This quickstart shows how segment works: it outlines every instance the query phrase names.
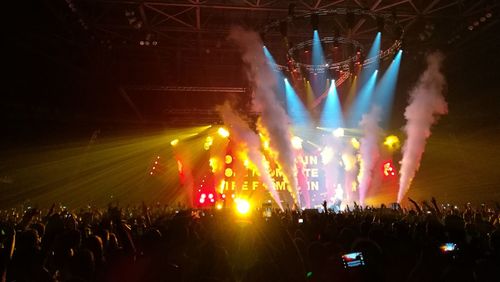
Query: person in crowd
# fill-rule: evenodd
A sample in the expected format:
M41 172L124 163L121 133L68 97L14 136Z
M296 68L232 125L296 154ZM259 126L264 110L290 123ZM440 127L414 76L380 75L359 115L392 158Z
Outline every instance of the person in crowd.
M439 204L433 197L430 203L425 201L420 204L409 198L412 208L404 209L399 206L362 207L357 204L342 211L329 210L325 202L319 212L288 210L274 210L270 217L255 212L243 218L234 213L232 209L175 210L161 205L109 206L104 209L80 209L70 210L53 206L46 210L34 208L5 210L0 212L0 270L2 282L47 281L90 282L109 281L130 282L137 281L236 282L267 281L272 282L371 281L500 281L500 204L488 209L484 204L475 208L469 204L462 208Z

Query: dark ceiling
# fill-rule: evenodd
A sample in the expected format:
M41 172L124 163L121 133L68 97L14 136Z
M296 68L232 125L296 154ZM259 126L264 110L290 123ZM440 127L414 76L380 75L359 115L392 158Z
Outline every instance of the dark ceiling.
M286 18L291 12L295 15L341 8L365 10L375 14L390 15L405 31L405 53L399 90L404 94L417 77L423 56L427 51L438 48L448 55L447 70L448 77L462 84L469 79L474 86L488 87L488 83L476 83L497 75L495 63L499 57L492 54L500 47L498 1L487 0L433 1L410 0L402 1L341 0L335 1L249 1L186 0L182 1L90 0L45 0L41 1L14 1L6 12L11 24L7 29L6 46L7 77L4 90L5 98L1 110L4 120L9 120L5 130L15 136L30 132L50 132L50 126L61 125L65 130L87 128L112 124L134 126L213 122L215 118L211 109L229 96L248 96L247 85L237 49L226 39L230 26L239 25L260 31L270 22ZM345 14L329 17L320 17L319 30L322 36L337 32L368 44L377 28L376 18L356 16L351 27ZM311 37L311 24L304 21L289 25L288 36L297 43ZM284 51L283 37L278 29L265 33L265 44Z

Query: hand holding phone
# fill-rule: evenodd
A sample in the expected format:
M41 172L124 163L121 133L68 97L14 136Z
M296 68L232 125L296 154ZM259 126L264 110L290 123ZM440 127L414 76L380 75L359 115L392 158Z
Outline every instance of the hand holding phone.
M342 255L342 259L344 266L344 268L351 268L355 267L364 266L365 264L364 258L362 253L360 252L351 252L353 253L349 253Z
M457 247L455 243L445 243L440 246L441 253L448 253L453 252L457 250Z

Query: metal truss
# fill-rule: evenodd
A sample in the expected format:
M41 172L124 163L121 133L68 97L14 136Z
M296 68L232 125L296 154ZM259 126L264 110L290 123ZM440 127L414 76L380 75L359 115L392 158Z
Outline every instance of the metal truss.
M271 19L281 18L287 16L290 10L289 1L267 0L222 1L218 0L198 0L170 1L166 0L150 1L126 0L94 0L90 2L96 10L102 12L93 18L88 19L90 25L98 29L128 37L127 30L133 29L124 21L120 21L110 16L110 14L122 13L127 9L135 10L140 16L143 23L143 28L157 33L164 39L170 40L190 37L189 33L202 34L207 33L224 35L232 24L249 19L257 29ZM350 0L326 1L322 0L311 1L301 0L294 2L295 6L293 11L297 14L340 7L345 7L365 9L375 12L393 12L399 21L405 24L406 29L419 19L446 18L450 20L463 18L471 15L484 8L487 3L492 1L479 0L470 5L466 6L465 1L446 1L442 0L424 1L407 0L393 1L371 0L372 1ZM368 25L365 19L361 18L357 20L352 31L353 35L361 34L374 27ZM181 38L177 34L182 34Z
M123 88L128 90L145 91L153 91L176 92L202 92L233 93L245 93L247 88L229 87L204 87L198 86L194 87L180 86L155 86L147 85L149 86L139 85L133 85L131 86L124 86Z
M172 85L183 85L175 80L183 75L194 76L193 71L197 71L198 77L203 77L209 72L203 68L210 66L212 75L223 75L222 79L207 80L212 85L227 85L226 81L236 81L239 57L236 48L226 41L228 32L233 25L241 25L256 30L260 30L271 22L294 14L319 13L326 10L339 8L360 9L374 13L391 14L396 22L404 28L405 40L413 40L418 42L419 34L427 24L439 26L443 41L447 41L446 35L454 36L458 29L465 29L471 19L479 17L488 9L499 9L499 0L316 0L299 0L293 1L271 0L67 0L44 1L52 12L63 24L72 19L81 30L96 42L105 42L108 49L113 45L113 50L116 60L127 58L136 62L153 63L164 66L164 71L172 76ZM127 91L197 92L246 93L246 88L212 87L151 86L138 86L130 85L119 88L121 94L140 120L144 119L139 110L128 95ZM339 28L342 35L357 40L368 40L378 27L376 21L366 17L357 17L349 25L343 17L332 17L331 21ZM266 38L266 46L283 46L283 38L278 29L265 34ZM293 35L299 38L311 38L311 28L309 24L304 24L297 27ZM65 38L70 41L79 41L81 37ZM183 66L192 66L182 74ZM70 2L74 4L71 9L66 6ZM66 29L76 29L73 24ZM78 46L88 46L79 42ZM497 19L489 25L498 23ZM66 34L78 34L73 31ZM148 44L140 44L148 40Z

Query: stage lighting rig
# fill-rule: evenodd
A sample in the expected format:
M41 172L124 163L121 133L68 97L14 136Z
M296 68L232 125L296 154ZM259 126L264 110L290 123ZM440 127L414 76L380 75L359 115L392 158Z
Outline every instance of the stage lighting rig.
M348 30L346 35L341 33L338 29L334 28L329 31L320 34L319 40L324 49L340 51L328 52L321 64L310 63L310 56L303 56L312 49L314 43L312 39L292 44L285 44L286 52L286 62L279 62L273 63L273 69L293 73L299 70L303 73L318 74L327 72L335 74L335 85L340 85L360 69L379 60L389 59L401 48L404 31L397 21L394 14L361 9L339 8L326 10L314 11L298 15L288 16L282 19L276 20L264 26L260 32L264 44L266 32L277 31L283 36L290 37L296 37L294 26L299 26L298 32L305 32L305 28L299 29L309 23L314 31L318 32L321 17L326 17L325 22L331 21L331 17L346 16ZM377 22L375 30L385 32L385 46L375 56L367 58L363 57L365 53L365 47L357 38L352 36L351 32L355 21L355 17ZM293 21L293 26L287 25Z

